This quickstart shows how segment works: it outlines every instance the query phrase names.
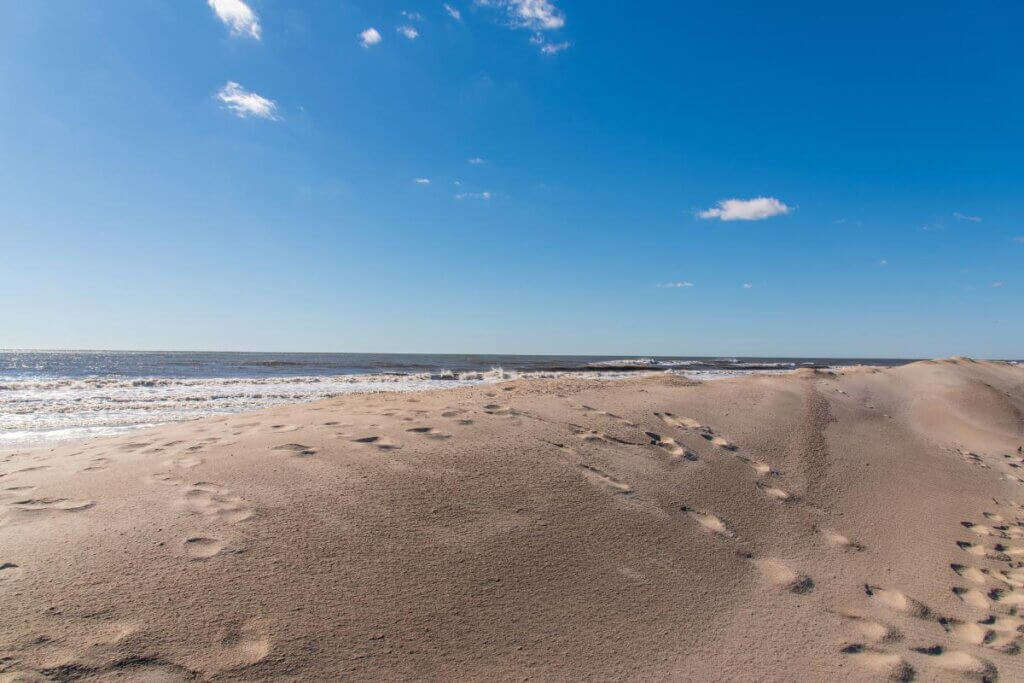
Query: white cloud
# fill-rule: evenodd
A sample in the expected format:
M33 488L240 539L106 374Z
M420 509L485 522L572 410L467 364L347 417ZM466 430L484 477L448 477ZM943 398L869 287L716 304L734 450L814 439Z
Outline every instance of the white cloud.
M743 286L744 289L752 289L753 287L753 285L749 283L744 283Z
M559 30L565 26L566 22L564 13L549 0L474 0L478 6L503 9L507 12L511 20L511 25L515 28L526 29L535 32L530 41L539 46L541 51L545 54L552 55L564 50L570 46L569 42L552 43L545 40L542 35L545 31Z
M276 102L246 89L236 82L228 81L218 92L216 96L225 106L241 118L255 117L271 120L279 120Z
M656 288L662 288L666 289L677 288L689 288L694 287L694 283L687 281L679 281L675 282L671 282L662 284L655 285Z
M889 263L887 259L882 259L879 261L879 265L882 266L887 266Z
M372 27L365 30L359 34L360 44L365 48L378 44L382 41L382 37L378 30Z
M1024 244L1024 236L1019 236L1012 239L1016 242L1019 243Z
M457 21L462 21L461 11L449 4L445 3L443 6L444 9L448 14L451 18Z
M470 192L457 193L454 198L458 200L471 199L491 200L495 195L489 191L485 191L476 193Z
M467 160L467 163L474 165L481 165L485 163L485 160L479 157L474 157Z
M478 6L505 8L512 18L514 25L536 31L543 30L553 30L562 28L565 24L564 14L549 0L475 0Z
M428 178L423 177L419 177L414 179L414 182L418 184L425 185L430 184L431 180Z
M993 282L991 285L992 288L999 288L1003 287L1004 283L1000 281L996 281L998 282Z
M404 10L400 12L402 16L411 21L423 21L424 19L423 15L418 12L412 11L408 11Z
M414 27L409 25L401 26L396 29L396 30L410 40L415 40L419 35L419 33Z
M793 209L774 197L759 197L751 199L729 199L718 202L718 206L698 213L699 217L703 219L718 219L725 221L743 220L748 221L759 220L790 213Z
M964 221L978 223L982 222L982 218L977 216L966 215L958 212L954 212L953 215L954 218L959 221Z
M567 40L559 43L548 43L546 42L542 43L540 49L543 54L550 55L556 54L569 48L571 44Z
M261 39L261 28L257 14L242 0L208 0L208 4L222 22L229 26L233 35L247 35L257 40Z

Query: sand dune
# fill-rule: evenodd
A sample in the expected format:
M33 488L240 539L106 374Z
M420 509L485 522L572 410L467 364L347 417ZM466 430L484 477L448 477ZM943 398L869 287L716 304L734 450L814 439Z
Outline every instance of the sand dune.
M696 383L667 376L613 381L533 380L426 393L363 395L160 427L119 438L0 456L0 681L73 680L514 680L1022 680L1024 664L1024 367L952 358L884 370L865 368Z

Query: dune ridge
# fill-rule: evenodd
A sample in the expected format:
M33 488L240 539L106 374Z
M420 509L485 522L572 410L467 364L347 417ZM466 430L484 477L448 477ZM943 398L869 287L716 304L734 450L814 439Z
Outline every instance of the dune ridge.
M961 680L1016 680L1024 671L1024 367L959 358L881 369L808 370L701 383L665 376L613 380L529 380L410 394L357 395L158 427L122 437L0 456L0 681L75 680Z

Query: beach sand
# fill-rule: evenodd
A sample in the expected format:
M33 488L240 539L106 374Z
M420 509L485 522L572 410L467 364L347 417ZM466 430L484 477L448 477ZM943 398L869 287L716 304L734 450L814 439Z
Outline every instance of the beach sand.
M361 395L158 427L122 437L0 457L0 681L71 680L895 680L1024 679L1024 465L1024 367L954 358L887 369L855 368L697 383L666 375L615 381L534 380L422 393Z

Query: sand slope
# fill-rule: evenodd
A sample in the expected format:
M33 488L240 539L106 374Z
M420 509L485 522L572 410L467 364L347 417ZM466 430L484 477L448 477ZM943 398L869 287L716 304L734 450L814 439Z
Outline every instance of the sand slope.
M0 680L339 680L393 679L606 680L1012 680L1024 678L1024 505L1024 368L959 359L880 370L858 367L837 375L812 371L697 384L665 377L610 382L532 381L430 393L360 396L157 428L122 438L0 458Z

